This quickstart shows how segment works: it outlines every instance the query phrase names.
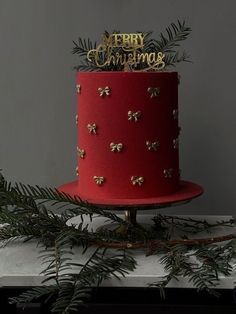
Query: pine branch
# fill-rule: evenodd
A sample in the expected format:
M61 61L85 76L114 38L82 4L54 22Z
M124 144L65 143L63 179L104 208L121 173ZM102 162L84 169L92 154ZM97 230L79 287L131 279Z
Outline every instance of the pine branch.
M163 264L165 269L168 273L168 274L163 277L163 279L153 283L149 286L159 288L160 296L165 299L165 290L166 286L170 283L171 280L174 280L179 281L178 276L180 276L182 271L182 265L185 265L186 268L187 258L184 254L185 252L186 254L186 249L184 246L180 246L178 245L171 251L170 249L166 248L168 250L166 254L161 258L160 263Z
M11 242L15 241L19 239L26 241L27 241L33 238L40 238L41 234L41 232L39 232L38 228L35 228L35 224L31 222L30 215L20 214L18 210L14 212L14 210L10 211L6 209L0 211L0 222L1 226L0 231L0 238L1 246L5 246Z
M50 246L56 238L60 238L60 241L70 241L70 245L82 245L85 250L90 245L100 239L101 240L110 242L120 240L120 236L110 232L100 231L95 233L91 232L88 232L88 226L83 226L83 214L89 215L91 220L94 214L102 216L126 224L128 224L116 215L100 209L88 206L81 210L81 206L78 208L68 209L59 215L49 210L47 210L45 206L38 205L30 209L27 205L26 208L16 209L11 211L7 210L0 212L0 223L9 224L0 230L0 239L4 240L4 246L16 237L36 238L47 246ZM32 187L33 194L30 189L27 185L27 191L24 186L23 196L28 200L31 197L40 200L39 204L42 203L41 199L48 196L48 200L43 200L44 204L52 202L60 207L65 206L68 202L77 203L77 199L72 198L64 194L60 195L58 192L51 189L42 189L37 186L37 194ZM80 226L68 226L67 221L72 218L79 215L79 213L82 222ZM22 196L20 191L16 189L12 189L6 193L10 193L11 200L16 197L17 199ZM52 200L56 198L56 202ZM23 204L20 205L24 208Z
M178 230L187 233L195 234L201 232L206 232L210 233L212 228L213 229L217 227L226 227L233 228L235 223L234 219L218 221L215 223L209 223L205 218L204 220L198 219L194 219L190 217L184 218L186 217L181 217L164 215L158 214L152 219L154 222L157 229L162 228L167 228L167 227L173 231Z
M191 28L186 26L184 21L180 22L178 19L177 24L173 23L168 27L166 29L167 36L162 33L160 35L160 40L154 40L156 49L156 51L160 51L164 53L174 53L176 52L175 48L180 46L180 41L184 40L188 37L191 32Z
M62 205L70 204L75 205L73 209L70 210L70 213L74 213L75 216L83 214L88 215L91 217L96 214L96 215L104 217L109 219L112 221L125 224L125 221L114 214L107 211L111 208L102 207L105 209L102 209L92 204L83 201L77 196L73 197L63 192L60 192L56 189L48 188L44 188L37 186L25 185L21 183L17 184L12 189L13 193L22 197L30 198L36 201L43 201L44 204L48 202L51 206L55 206L59 204L66 203Z
M75 279L73 275L68 274L71 269L71 255L73 255L73 251L66 246L58 245L58 241L55 241L54 247L48 248L41 251L42 264L46 264L46 267L42 273L46 278L43 283L54 280L55 284L49 286L49 289L45 286L27 291L16 298L13 298L10 300L12 304L18 302L25 303L49 295L49 296L45 302L51 297L56 295L57 297L56 301L52 305L51 313L72 313L79 308L77 307L82 304L89 298L91 289L88 287L84 287L78 284Z
M48 302L53 296L57 297L56 301L52 304L52 313L72 313L77 307L85 302L89 298L91 289L86 287L79 286L75 281L73 277L67 274L71 268L70 264L71 258L67 256L72 254L72 252L66 248L61 247L55 242L54 248L43 250L41 256L43 263L48 265L42 273L46 276L45 282L55 280L55 284L53 285L34 288L23 293L20 296L9 299L11 304L16 303L25 303L47 297L44 303Z
M119 278L126 275L129 271L133 271L136 265L135 260L124 251L118 251L111 254L107 254L107 250L98 248L90 257L84 265L72 262L71 257L73 255L73 251L68 248L67 244L63 246L60 242L56 241L54 247L42 251L41 255L42 263L47 265L42 273L46 276L45 282L55 281L55 285L50 285L48 289L45 285L39 289L35 288L26 292L15 298L11 298L10 302L15 303L19 302L23 303L30 302L39 298L47 296L51 297L55 295L57 296L56 300L52 305L51 313L72 313L78 310L78 306L82 305L90 297L91 291L91 286L101 284L102 281L111 277L112 276ZM75 268L80 268L78 273ZM73 268L73 272L71 273L72 268Z
M98 71L99 69L95 62L93 61L89 61L86 59L87 55L88 52L93 49L96 49L96 42L93 44L90 39L85 40L87 39L78 38L78 40L77 42L73 41L74 46L72 50L72 54L76 54L80 56L78 57L83 57L85 58L83 62L82 62L77 66L73 67L78 71Z
M41 251L41 253L40 257L42 261L42 264L46 264L46 268L40 273L46 276L46 279L42 282L44 283L49 281L54 280L59 287L60 285L60 281L65 278L67 279L68 277L67 273L71 270L70 263L71 262L73 253L72 248L68 248L67 246L58 245L58 244L57 240L56 240L53 247L47 248Z
M172 247L179 244L182 245L188 246L188 247L205 245L210 244L218 243L230 240L232 240L236 241L236 233L231 233L233 234L228 234L224 236L219 236L207 238L203 238L185 239L176 239L164 241L162 240L152 240L148 242L148 250L146 254L147 256L151 255L156 254L164 247L168 246Z
M52 313L73 313L77 311L79 306L87 301L90 295L92 286L100 285L103 281L112 277L122 278L135 269L137 263L132 256L128 254L126 250L110 250L100 247L92 253L85 264L76 263L72 260L74 245L83 246L83 254L91 244L95 243L101 246L114 246L126 248L147 247L152 249L152 254L163 254L161 261L167 273L161 281L152 284L160 289L160 293L164 295L166 286L173 280L177 280L181 277L186 277L199 290L205 290L215 295L215 288L219 282L219 275L231 276L234 270L233 262L236 258L236 245L235 234L217 237L193 239L184 238L180 239L169 239L168 234L168 229L178 229L184 232L196 233L202 231L208 231L219 226L232 227L235 221L219 221L213 224L204 220L158 215L154 220L156 228L161 232L148 232L128 224L115 215L97 207L82 201L78 198L60 192L55 189L36 187L21 184L13 185L7 182L0 175L0 225L0 239L3 244L19 239L29 239L36 238L43 248L41 256L44 267L45 283L53 280L56 284L32 289L11 300L12 303L20 302L25 303L41 298L46 301L54 296L56 300L52 306ZM92 232L84 222L83 217L86 213L92 221L95 214L118 222L128 230L129 238L104 230ZM67 225L67 220L79 215L82 222L78 225ZM45 205L53 206L66 210L59 215L50 210L46 209ZM218 242L228 240L224 245L213 245L214 241ZM138 238L142 238L142 243L138 242ZM157 237L156 241L153 237Z
M86 287L86 288L82 287L79 285L75 283L71 282L67 282L62 284L61 284L57 299L52 305L51 313L62 314L78 313L78 310L79 306L83 305L90 297L91 293L91 289Z
M218 279L218 274L220 273L224 275L225 276L230 276L233 271L233 267L231 263L231 262L236 256L236 252L234 246L236 245L235 241L230 241L225 244L226 245L221 246L217 245L205 246L197 249L195 253L194 254L199 260L202 264L200 269L206 269L206 271L210 271L214 273Z
M89 51L96 48L96 42L93 44L91 40L89 38L87 39L83 39L79 37L77 42L75 41L73 41L74 46L72 50L72 54L78 54L80 56L86 56L88 52Z
M189 282L193 282L194 287L199 291L204 290L213 295L218 296L218 293L212 288L216 287L219 282L218 273L216 269L207 269L200 266L196 263L191 262L191 257L193 255L187 252L186 247L182 247L179 245L171 248L161 259L161 264L164 264L164 267L168 274L164 276L162 280L152 283L151 286L154 286L160 289L160 295L165 298L165 287L169 284L171 280L179 280L179 277L183 276L188 278Z
M11 183L9 183L3 178L0 185L0 205L5 207L6 209L8 206L12 206L12 207L29 209L34 210L32 209L37 209L37 206L34 200L26 195L20 194L16 192Z
M133 271L136 267L136 262L133 257L132 257L124 250L118 250L114 253L109 255L107 249L102 249L98 248L94 253L89 260L83 267L80 272L79 277L80 282L84 285L100 285L104 280L108 279L112 276L117 277L115 278L120 279L120 276L124 277L128 272ZM74 264L72 265L76 266L79 264Z
M180 56L179 52L176 52L172 54L165 54L165 59L164 57L165 62L165 66L166 68L170 66L174 66L175 67L177 63L184 62L192 62L188 59L190 58L189 55L186 54L186 52L183 52Z
M9 298L9 302L10 304L23 303L29 303L33 301L38 300L47 296L48 296L47 300L48 302L50 298L58 293L58 287L55 285L50 285L45 286L35 287L31 289L24 292L18 296ZM46 303L46 302L47 301L43 302Z

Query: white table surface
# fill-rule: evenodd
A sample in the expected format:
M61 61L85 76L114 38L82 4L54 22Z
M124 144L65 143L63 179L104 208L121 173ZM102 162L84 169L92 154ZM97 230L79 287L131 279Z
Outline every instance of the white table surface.
M44 278L40 273L44 268L39 257L40 248L36 246L36 241L32 241L24 243L21 241L11 243L5 247L0 249L0 287L35 286L41 285ZM112 278L104 282L102 286L125 287L147 287L149 284L159 280L166 274L164 268L159 262L161 256L152 256L146 257L144 251L141 249L131 251L133 255L136 259L138 264L136 269L120 280ZM220 283L216 288L227 289L234 289L234 281L236 281L236 272L231 276L226 278L223 276L220 277ZM167 287L176 288L193 288L192 284L185 278L181 278L178 280L172 280ZM80 248L76 248L74 258L77 263L84 263L94 248L89 248L85 254L82 254ZM228 220L233 217L227 216L191 216L192 218L199 219L205 219L210 222L213 222L221 220ZM217 236L235 232L235 228L223 227L219 227L212 235ZM95 218L92 225L90 223L90 228L96 229L100 225L104 225L104 218ZM138 222L146 222L150 221L153 215L138 215ZM69 222L75 224L79 222L79 218L75 217ZM194 237L206 237L206 234L199 234ZM181 217L190 217L188 216L178 216Z

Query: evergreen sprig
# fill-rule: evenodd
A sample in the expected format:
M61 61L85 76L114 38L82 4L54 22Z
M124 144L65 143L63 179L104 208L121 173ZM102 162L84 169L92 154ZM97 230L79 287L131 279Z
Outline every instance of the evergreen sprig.
M58 287L55 285L46 285L44 286L34 287L22 293L18 296L9 298L9 302L10 304L23 303L31 303L37 300L39 300L43 298L45 298L44 302L46 303L47 302L58 293Z
M219 226L234 227L234 221L219 221L213 224L203 220L171 216L157 215L154 219L154 225L150 232L137 225L130 224L115 214L107 211L110 208L100 208L82 201L77 197L72 197L55 189L19 184L11 184L0 175L0 241L4 246L15 240L26 240L35 239L41 247L40 256L45 270L41 273L45 278L44 285L29 290L17 297L11 298L10 303L18 302L25 303L37 300L51 303L51 312L59 314L64 313L76 313L79 307L88 301L91 294L91 288L100 285L103 281L112 277L122 278L135 269L137 263L127 249L105 249L101 247L95 249L91 245L95 243L104 244L112 242L118 244L127 240L135 243L141 239L146 243L156 237L155 248L152 254L162 254L161 262L167 273L160 281L151 284L160 289L161 296L165 296L165 289L172 280L177 280L181 277L185 277L199 290L204 290L210 293L217 294L216 288L221 274L227 277L233 275L236 258L236 238L223 244L198 244L185 245L181 244L170 245L171 239L175 231L181 231L186 240L189 234L196 234L203 231L208 232ZM103 229L96 231L90 230L84 219L84 215L88 216L91 223L96 215L118 224L127 230L127 235L122 235ZM87 252L88 260L83 264L74 261L74 251L76 246L81 246L81 254ZM82 222L78 225L74 225L72 219L76 216L80 216Z
M205 219L201 220L199 219L187 218L175 216L171 216L158 214L153 219L155 226L157 229L162 228L167 228L171 230L176 230L190 234L195 234L203 231L209 233L216 227L226 227L230 228L234 226L236 220L232 219L225 221L223 220L212 223L209 222Z
M170 282L174 280L178 281L180 277L188 278L189 282L192 282L195 288L199 291L204 290L213 295L218 296L218 293L212 288L215 288L219 282L218 272L216 269L206 268L193 261L192 258L196 254L188 252L190 251L184 246L177 245L171 248L171 250L162 257L160 261L163 265L168 274L163 277L160 281L152 283L151 286L155 286L159 288L161 297L165 298L165 288Z
M22 295L10 299L11 304L21 302L31 302L36 299L44 297L46 303L51 297L56 297L56 301L52 305L51 313L75 313L78 311L78 307L82 305L90 298L91 292L91 287L97 287L105 280L114 276L120 280L120 275L124 277L127 273L134 270L136 266L136 261L125 251L118 250L117 252L109 253L106 249L97 248L84 265L82 264L71 262L71 258L65 257L67 255L73 253L67 249L62 250L55 246L53 251L53 249L45 251L41 257L43 258L43 262L47 264L44 274L47 276L45 282L54 280L56 282L54 285L44 286L38 288L34 288L21 294ZM73 268L73 273L68 272Z
M179 19L176 24L172 22L170 26L166 28L166 30L167 36L162 33L159 35L160 39L158 40L154 40L156 50L165 53L174 53L176 52L176 48L180 46L180 41L187 39L187 38L191 32L191 28L187 26L186 27L185 21L182 21L182 23Z

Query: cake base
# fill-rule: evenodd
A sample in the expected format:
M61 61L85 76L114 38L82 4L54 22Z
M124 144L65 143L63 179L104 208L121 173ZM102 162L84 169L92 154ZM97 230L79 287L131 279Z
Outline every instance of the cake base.
M78 194L78 181L75 181L68 183L61 186L57 189L61 192L66 193L72 196L76 196L80 197L84 201L97 205L103 205L115 207L114 209L120 209L118 207L124 211L124 207L135 206L143 207L142 209L148 208L151 206L155 205L164 207L176 203L188 201L199 196L203 193L203 188L200 186L194 183L186 181L181 181L178 191L169 195L162 196L149 198L131 199L120 199L108 198L104 199L92 198L87 198L83 196Z

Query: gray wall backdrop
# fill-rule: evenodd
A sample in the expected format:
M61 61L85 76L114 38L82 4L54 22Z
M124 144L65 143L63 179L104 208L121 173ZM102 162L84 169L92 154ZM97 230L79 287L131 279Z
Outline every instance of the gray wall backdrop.
M179 90L180 122L182 128L180 154L182 177L202 184L205 189L204 195L185 206L169 209L167 213L198 214L236 214L236 96L236 72L235 63L236 49L235 40L236 22L235 15L236 5L234 0L217 1L213 0L195 1L191 0L99 0L0 0L0 166L9 180L49 186L56 186L75 179L76 153L76 130L74 118L76 112L75 91L75 74L72 69L76 62L76 57L71 55L72 43L78 36L89 37L93 40L99 40L104 29L110 30L118 29L124 32L144 31L153 30L155 37L172 22L184 18L193 29L192 36L184 45L193 60L193 64L182 64L177 68L182 78Z

